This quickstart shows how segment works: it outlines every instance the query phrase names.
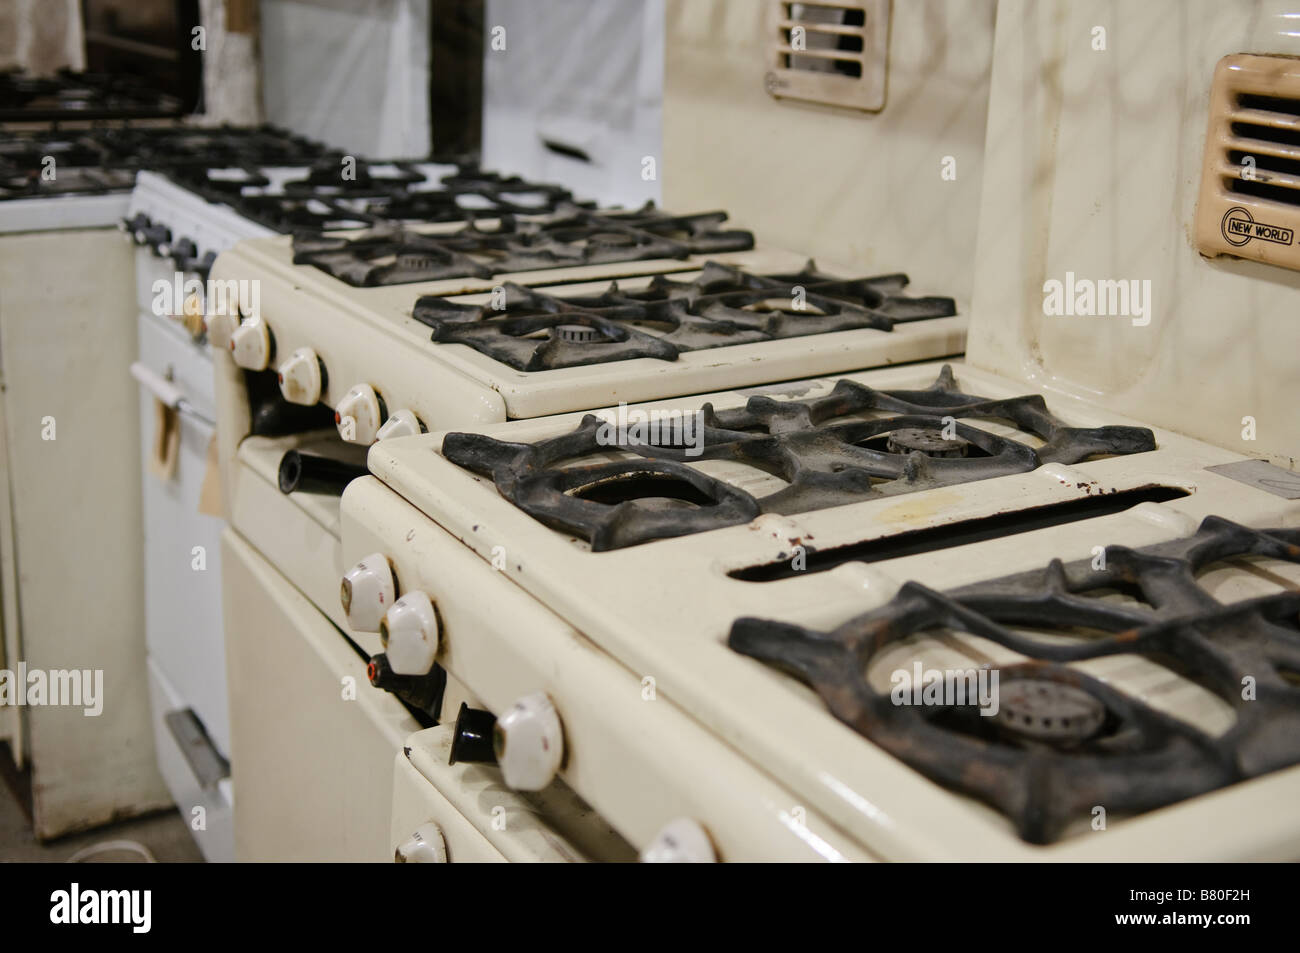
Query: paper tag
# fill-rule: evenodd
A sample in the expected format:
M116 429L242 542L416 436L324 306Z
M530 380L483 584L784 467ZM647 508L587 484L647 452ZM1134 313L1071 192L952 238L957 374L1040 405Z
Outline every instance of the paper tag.
M178 412L155 398L154 403L154 431L149 461L149 470L152 475L163 481L170 481L175 477L179 453L180 433L180 421Z
M205 472L198 503L198 510L201 514L218 517L224 517L217 436L214 432L209 442L206 455Z

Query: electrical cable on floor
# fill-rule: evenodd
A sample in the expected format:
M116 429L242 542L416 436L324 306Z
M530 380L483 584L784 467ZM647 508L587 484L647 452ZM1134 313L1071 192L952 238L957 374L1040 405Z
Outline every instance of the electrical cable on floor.
M145 863L157 863L156 859L146 846L136 841L122 839L105 841L91 845L75 852L67 859L66 863L78 863L85 862L88 858L101 854L116 851L126 851L140 855Z

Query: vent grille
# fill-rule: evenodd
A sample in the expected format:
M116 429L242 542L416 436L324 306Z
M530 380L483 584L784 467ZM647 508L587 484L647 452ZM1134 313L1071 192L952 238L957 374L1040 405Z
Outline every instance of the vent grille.
M776 1L772 3L771 44L765 82L767 92L778 98L800 100L869 111L879 111L885 104L890 0L844 0L835 4Z
M1206 256L1230 255L1300 270L1300 249L1295 240L1300 227L1300 58L1238 54L1221 59L1214 74L1195 231L1198 248Z

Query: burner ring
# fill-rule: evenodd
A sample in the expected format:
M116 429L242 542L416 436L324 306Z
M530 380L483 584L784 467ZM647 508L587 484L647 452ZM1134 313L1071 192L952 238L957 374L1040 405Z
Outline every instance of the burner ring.
M969 441L955 435L950 439L945 437L940 429L928 428L906 428L893 431L888 435L887 448L890 453L901 454L919 452L929 457L942 458L959 458L968 456L971 445Z
M999 710L994 718L1004 729L1027 740L1054 743L1077 743L1087 740L1100 728L1106 717L1106 709L1103 703L1083 689L1054 680L1019 677L1003 683L1000 688Z

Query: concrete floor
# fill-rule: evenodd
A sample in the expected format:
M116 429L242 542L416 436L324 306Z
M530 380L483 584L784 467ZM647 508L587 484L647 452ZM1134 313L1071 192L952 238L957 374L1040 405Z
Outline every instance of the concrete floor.
M91 831L64 837L52 842L39 843L32 834L25 774L16 772L7 745L0 743L0 862L65 862L77 851L108 841L123 840L135 841L149 850L158 862L202 862L203 858L180 814L174 810L116 823ZM90 857L84 862L140 862L143 858L130 851L115 850Z

